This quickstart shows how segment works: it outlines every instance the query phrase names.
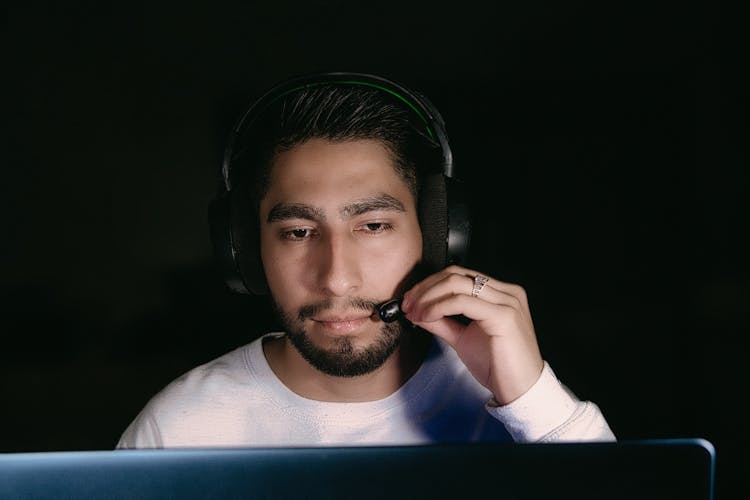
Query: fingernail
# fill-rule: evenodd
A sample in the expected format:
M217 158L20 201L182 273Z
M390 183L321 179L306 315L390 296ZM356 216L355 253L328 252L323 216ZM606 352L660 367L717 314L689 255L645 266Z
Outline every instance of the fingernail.
M401 309L404 313L408 312L409 308L411 304L410 300L408 297L408 295L404 295L404 296L401 303Z

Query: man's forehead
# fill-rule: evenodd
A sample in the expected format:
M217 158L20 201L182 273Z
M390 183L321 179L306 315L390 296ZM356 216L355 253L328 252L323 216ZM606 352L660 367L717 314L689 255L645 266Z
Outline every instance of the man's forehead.
M271 182L278 180L294 181L300 178L312 178L322 181L326 180L323 176L334 170L339 172L348 170L348 174L355 174L359 171L366 171L370 174L377 170L377 175L371 179L386 177L390 174L397 175L397 160L387 146L380 141L373 139L365 139L338 141L321 138L313 138L294 146L287 150L275 154L270 165L270 176Z

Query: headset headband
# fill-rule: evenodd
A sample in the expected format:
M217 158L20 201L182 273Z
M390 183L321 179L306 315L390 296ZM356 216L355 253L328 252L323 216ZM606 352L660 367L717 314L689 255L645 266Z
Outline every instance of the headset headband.
M372 87L387 93L404 103L410 108L423 124L426 134L420 133L442 150L442 166L443 174L448 177L453 177L453 159L443 119L435 106L425 97L383 77L369 74L357 73L333 72L329 73L320 73L293 78L274 86L251 105L235 125L224 152L222 173L225 191L232 191L232 174L231 169L232 157L235 144L244 129L248 128L272 105L285 96L302 89L332 84Z

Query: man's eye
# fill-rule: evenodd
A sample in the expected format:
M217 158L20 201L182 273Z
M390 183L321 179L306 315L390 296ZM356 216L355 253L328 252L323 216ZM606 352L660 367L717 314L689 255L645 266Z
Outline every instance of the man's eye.
M282 232L282 238L289 240L302 240L308 238L312 235L312 230L305 228L299 228L295 229L289 230Z
M376 222L372 223L367 223L362 226L364 231L368 233L379 233L390 230L394 227L390 224L381 222Z

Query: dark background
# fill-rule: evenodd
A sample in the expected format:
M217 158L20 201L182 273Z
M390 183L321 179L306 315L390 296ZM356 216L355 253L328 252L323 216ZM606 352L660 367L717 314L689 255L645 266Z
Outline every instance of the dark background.
M215 191L223 142L234 119L257 94L279 80L310 71L339 70L378 73L423 91L440 109L447 122L459 174L474 190L476 217L471 266L527 287L541 348L557 373L580 397L598 402L619 438L705 437L718 451L717 498L730 498L747 468L744 351L750 296L744 171L747 165L746 28L737 14L719 3L651 2L358 2L332 1L223 2L201 5L131 2L110 5L95 1L33 2L7 9L4 119L1 307L0 452L109 449L150 396L179 374L256 337L269 327L263 300L229 295L215 273L205 210Z

